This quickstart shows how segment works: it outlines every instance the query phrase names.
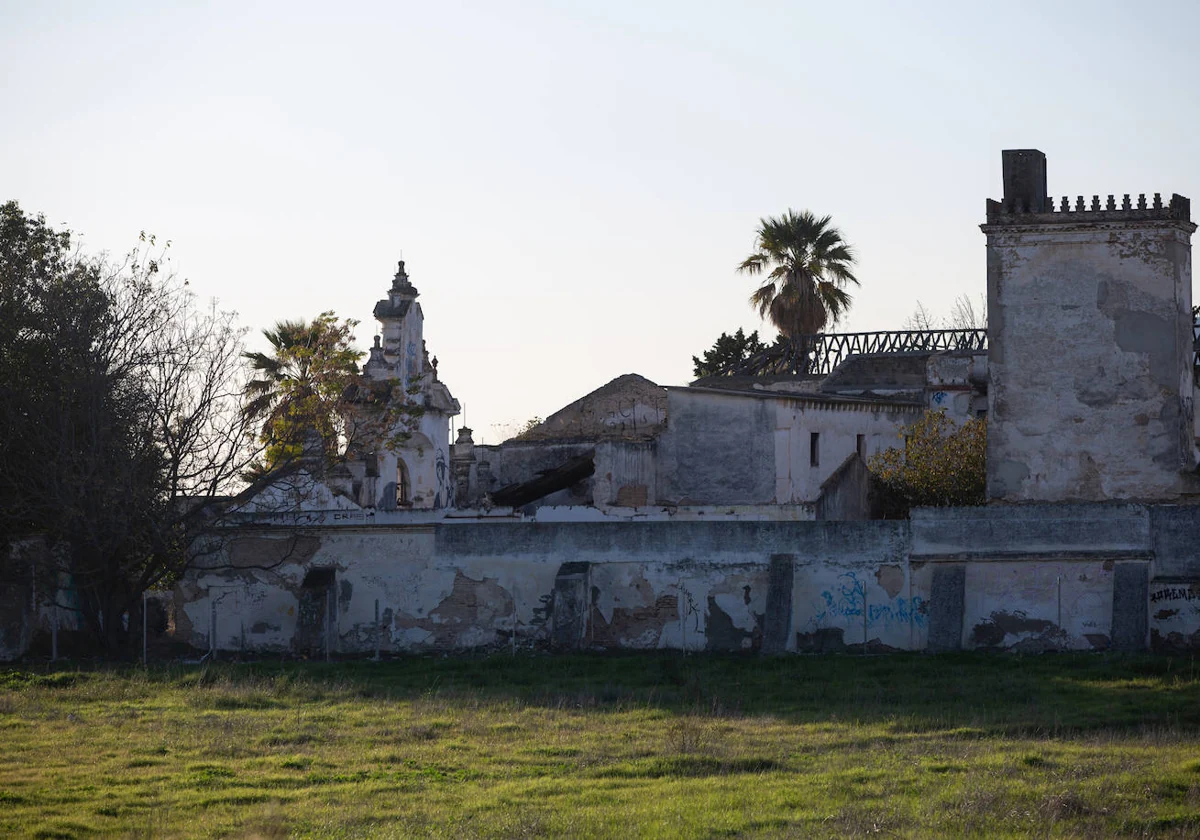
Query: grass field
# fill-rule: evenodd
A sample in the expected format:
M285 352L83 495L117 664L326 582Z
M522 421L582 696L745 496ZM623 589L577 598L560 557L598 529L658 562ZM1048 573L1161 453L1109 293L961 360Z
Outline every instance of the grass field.
M0 836L474 837L985 836L1200 836L1200 669L1192 659L1084 656L934 656L745 658L665 655L610 657L421 658L331 665L266 663L120 670L0 670Z

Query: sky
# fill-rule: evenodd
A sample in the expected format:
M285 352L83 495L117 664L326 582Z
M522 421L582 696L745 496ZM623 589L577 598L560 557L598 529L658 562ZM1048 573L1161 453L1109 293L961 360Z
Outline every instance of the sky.
M841 331L900 329L920 302L935 316L948 314L956 296L984 292L984 199L1001 197L1000 150L1037 147L1047 154L1049 190L1054 195L1173 192L1200 199L1199 2L1054 2L577 2L106 3L0 0L0 196L79 234L87 251L125 253L143 230L169 241L172 264L197 294L239 314L251 347L262 349L261 330L284 318L310 318L327 309L356 320L359 347L371 345L373 303L384 296L401 255L421 296L427 345L480 442L497 443L530 418L547 415L619 375L635 371L663 385L687 384L697 355L724 331L765 329L746 301L754 283L735 268L752 251L758 219L794 208L829 215L858 253L859 289Z

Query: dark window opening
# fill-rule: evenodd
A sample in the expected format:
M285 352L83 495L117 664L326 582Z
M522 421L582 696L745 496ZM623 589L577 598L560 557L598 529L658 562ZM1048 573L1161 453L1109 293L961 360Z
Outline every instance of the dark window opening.
M810 435L810 466L815 467L819 466L819 439L820 435L816 432L812 432Z
M402 460L398 459L397 464L396 495L396 502L398 507L408 507L412 505L411 494L411 487L409 473L407 466Z
M856 436L856 450L859 457L865 459L866 457L866 437L863 433Z
M336 570L332 567L316 567L308 570L302 582L302 588L309 589L322 589L332 587L335 581Z

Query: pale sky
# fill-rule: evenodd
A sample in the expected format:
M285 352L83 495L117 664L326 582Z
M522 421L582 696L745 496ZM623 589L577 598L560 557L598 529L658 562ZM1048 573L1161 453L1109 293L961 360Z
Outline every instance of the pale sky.
M1047 153L1051 194L1180 193L1200 201L1199 2L726 2L101 3L0 0L0 195L82 234L88 250L128 251L142 229L171 240L174 265L199 294L235 311L255 335L278 319L311 317L326 309L362 321L357 334L364 350L376 330L371 314L403 253L425 313L427 345L480 442L496 442L521 421L550 413L620 374L635 371L661 384L686 384L692 360L723 331L761 326L746 301L754 283L733 269L751 250L758 218L793 208L829 214L858 251L861 286L843 330L898 329L920 301L938 316L964 291L976 298L984 289L983 199L1000 196L1000 150L1036 147Z

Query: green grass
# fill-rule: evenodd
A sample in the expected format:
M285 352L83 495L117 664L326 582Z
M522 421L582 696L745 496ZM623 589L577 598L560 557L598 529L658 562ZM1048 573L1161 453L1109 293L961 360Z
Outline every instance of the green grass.
M1200 668L1191 659L1087 656L687 657L673 656L414 658L385 663L216 665L203 669L0 671L0 836L473 837L764 837L929 836L1194 837L1200 835Z

